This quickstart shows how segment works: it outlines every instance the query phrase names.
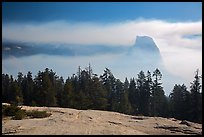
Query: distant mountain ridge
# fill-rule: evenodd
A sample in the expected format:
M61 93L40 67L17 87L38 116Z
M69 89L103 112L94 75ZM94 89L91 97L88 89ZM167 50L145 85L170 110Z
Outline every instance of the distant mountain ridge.
M141 60L143 63L144 64L150 65L149 64L149 63L154 62L154 63L161 62L162 60L161 54L159 49L154 41L151 37L147 36L136 36L136 39L135 44L131 47L129 49L127 53L127 55L134 56L134 58L137 58L137 60Z
M135 48L147 51L151 51L155 52L160 53L159 49L152 38L148 36L137 36L136 39L134 46L134 48Z
M147 55L151 57L152 56L158 56L160 59L160 53L159 49L152 38L148 36L136 36L136 40L134 45L130 47L122 46L115 46L115 47L107 45L88 45L60 44L54 45L56 44L42 44L30 43L16 42L12 42L6 41L8 42L2 42L2 52L3 58L7 58L11 56L18 57L28 56L32 55L43 54L50 55L71 56L88 56L97 54L118 53L122 53L126 52L128 54L137 54L138 56Z

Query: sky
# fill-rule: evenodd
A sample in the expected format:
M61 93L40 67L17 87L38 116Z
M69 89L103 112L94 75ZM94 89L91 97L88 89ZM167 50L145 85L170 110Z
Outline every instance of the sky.
M94 21L99 22L117 22L127 20L134 20L138 18L157 19L172 21L199 21L202 17L202 6L201 2L58 2L28 2L30 3L24 2L16 2L10 3L3 2L3 21L10 21L27 22L31 21L38 22L42 22L57 20L66 20L76 22L82 22L86 21L90 22Z
M64 44L89 45L93 46L98 45L107 45L113 47L118 47L122 46L127 47L134 45L136 36L151 36L159 49L163 60L163 64L165 69L176 78L169 84L167 78L163 81L167 95L173 88L173 84L180 84L185 83L188 87L193 80L196 68L202 73L202 2L58 2L51 3L47 2L2 2L2 40L38 43L45 44L50 43L58 45ZM8 73L16 76L19 71L25 74L30 70L35 74L40 70L42 71L47 67L52 68L57 74L65 79L77 71L78 66L85 67L91 62L94 71L98 74L102 74L105 67L109 67L115 76L123 81L125 76L132 77L136 77L139 72L134 63L134 59L127 56L122 53L111 54L85 56L63 57L65 56L37 55L19 58L13 57L2 60L2 73Z

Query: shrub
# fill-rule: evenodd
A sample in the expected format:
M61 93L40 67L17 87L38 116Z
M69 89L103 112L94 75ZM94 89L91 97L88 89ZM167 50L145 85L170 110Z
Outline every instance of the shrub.
M45 112L47 111L38 111L34 110L32 111L28 111L26 112L27 116L30 116L32 118L43 118L48 117L52 114L50 113Z
M5 116L13 116L12 119L19 120L24 119L22 118L26 117L26 115L25 110L21 110L21 108L17 106L16 107L13 103L12 105L2 105L2 114L3 118Z
M7 116L13 116L12 119L16 120L20 120L26 117L27 116L31 117L32 118L43 118L48 117L52 114L50 113L45 112L47 111L36 111L38 110L28 111L22 110L21 107L16 106L12 104L13 105L2 105L2 117Z
M12 118L15 120L20 120L26 117L26 113L25 110L19 110L14 114L16 115Z
M20 111L21 109L21 108L14 105L3 105L2 110L3 115L8 116L15 116L16 112Z
M8 106L6 105L2 105L2 117L6 116L5 111L6 110Z

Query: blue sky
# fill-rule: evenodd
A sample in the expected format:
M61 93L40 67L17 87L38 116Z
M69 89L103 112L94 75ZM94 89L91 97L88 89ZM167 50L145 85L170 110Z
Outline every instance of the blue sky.
M127 49L135 44L136 36L148 36L153 39L160 51L162 57L164 69L167 73L162 75L164 76L163 82L166 93L169 93L175 84L185 84L189 86L194 77L195 70L198 69L202 72L202 2L116 2L79 2L58 2L51 3L45 2L30 2L26 3L22 2L2 2L2 41L7 40L25 42L30 42L34 45L39 43L45 46L52 44L56 44L56 46L75 44L82 46L85 45L105 45L113 48L122 46ZM137 77L138 72L144 67L136 65L135 58L126 54L116 52L114 53L100 55L96 54L88 56L80 56L69 57L50 55L38 55L22 57L12 57L2 60L2 72L11 74L15 77L20 71L26 74L29 70L35 75L39 70L43 71L47 67L52 69L65 79L77 71L78 66L85 68L90 62L93 67L94 72L98 74L102 74L105 67L111 69L116 78L118 78L122 81L126 78ZM168 72L174 77L166 76Z
M171 21L199 21L202 17L202 13L200 12L202 8L202 2L58 2L11 2L3 2L3 22L12 21L19 21L17 22L32 21L37 22L42 21L63 20L74 21L78 22L79 21L89 21L104 22L115 21L132 20L138 18L142 18L159 19Z

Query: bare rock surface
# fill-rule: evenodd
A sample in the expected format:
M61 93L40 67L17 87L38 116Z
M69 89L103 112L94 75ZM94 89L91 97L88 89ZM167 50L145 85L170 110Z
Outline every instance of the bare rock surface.
M7 135L129 135L127 134L136 135L202 135L202 124L199 124L187 121L183 122L179 120L172 118L153 117L139 116L135 116L127 115L115 112L102 111L96 110L80 110L67 108L47 107L35 107L23 106L22 109L29 110L45 110L51 113L52 115L48 117L44 118L39 118L16 120L12 120L8 117L2 119L2 134Z

